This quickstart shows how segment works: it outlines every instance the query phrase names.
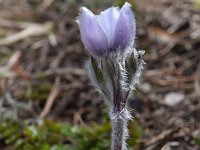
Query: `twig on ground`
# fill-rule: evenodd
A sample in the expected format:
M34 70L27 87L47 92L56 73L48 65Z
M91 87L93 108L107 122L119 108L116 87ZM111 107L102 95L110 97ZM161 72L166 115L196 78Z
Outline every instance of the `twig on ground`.
M51 31L53 27L53 23L51 22L47 22L47 23L40 25L33 25L29 27L28 27L21 31L15 34L9 36L2 39L0 39L0 45L10 45L21 40L25 39L29 37L36 36L40 36L46 34L47 34Z
M54 102L60 91L59 85L60 87L60 77L56 77L53 87L48 97L44 108L40 115L41 118L47 117L46 116L49 112Z

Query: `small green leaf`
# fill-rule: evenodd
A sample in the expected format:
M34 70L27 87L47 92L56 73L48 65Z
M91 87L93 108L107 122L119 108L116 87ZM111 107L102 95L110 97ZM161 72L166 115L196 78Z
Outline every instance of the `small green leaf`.
M103 74L101 70L100 70L96 61L92 56L91 59L92 68L94 72L96 78L99 83L99 84L104 85L105 85L105 82Z
M196 144L200 147L200 137L195 137L194 140Z
M128 82L127 80L128 83L131 82L132 79L136 71L137 67L136 60L134 56L134 54L132 54L132 56L131 54L129 58L127 58L127 59L125 63L126 63L125 66L126 64L127 78Z

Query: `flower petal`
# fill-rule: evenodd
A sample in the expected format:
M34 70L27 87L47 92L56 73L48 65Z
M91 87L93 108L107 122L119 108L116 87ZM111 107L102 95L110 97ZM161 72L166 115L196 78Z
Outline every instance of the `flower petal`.
M95 16L91 11L84 7L80 9L80 15L77 22L78 22L79 27L82 41L85 47L88 51L94 55L100 56L101 55L105 54L107 49L108 49L108 44L107 40L106 35L102 29Z
M127 1L123 6L120 11L120 14L117 23L114 42L114 47L116 48L120 48L122 49L126 47L131 45L134 42L136 29L135 20L134 14L133 13L131 9L131 6Z
M117 22L119 15L119 13L120 11L118 7L112 7L102 12L101 13L101 14L97 16L98 21L105 33L106 34L109 46L110 47L112 47L114 42L115 32Z

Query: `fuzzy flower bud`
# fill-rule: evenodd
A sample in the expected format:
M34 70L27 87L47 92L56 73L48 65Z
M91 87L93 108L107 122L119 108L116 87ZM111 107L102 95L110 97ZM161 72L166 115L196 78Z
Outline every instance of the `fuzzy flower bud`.
M120 51L124 51L126 47L131 46L133 45L135 37L136 28L134 15L131 9L131 6L127 1L120 10L118 7L112 7L102 12L98 15L94 15L91 11L84 7L83 6L80 10L80 14L77 20L79 27L82 41L86 49L87 50L94 56L104 56L112 52Z

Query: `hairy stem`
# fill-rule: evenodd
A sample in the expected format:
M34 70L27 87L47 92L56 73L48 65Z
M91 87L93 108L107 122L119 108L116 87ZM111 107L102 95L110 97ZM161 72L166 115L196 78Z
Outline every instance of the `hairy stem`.
M111 115L112 127L112 139L111 150L125 150L127 149L126 145L126 141L128 134L128 130L127 125L130 118L130 114L129 114L128 110L125 109L120 112L114 113L111 112L111 113L110 117Z

